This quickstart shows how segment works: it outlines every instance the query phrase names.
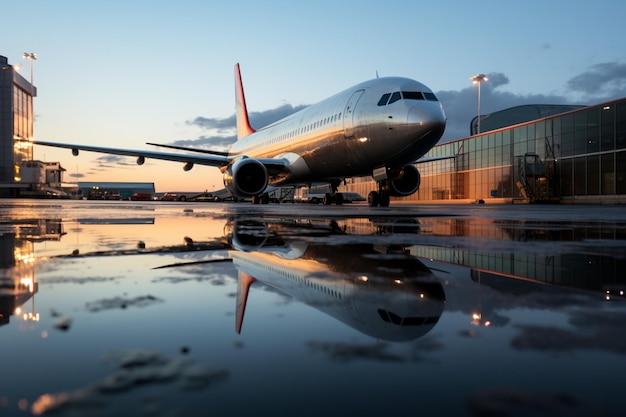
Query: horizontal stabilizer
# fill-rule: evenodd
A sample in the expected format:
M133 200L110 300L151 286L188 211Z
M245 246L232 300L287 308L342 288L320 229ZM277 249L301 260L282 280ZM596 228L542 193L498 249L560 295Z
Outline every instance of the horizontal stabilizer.
M228 152L208 150L204 149L192 148L172 145L162 144L147 142L146 144L154 146L166 148L186 151L200 153L215 155L224 156L228 156L229 154Z

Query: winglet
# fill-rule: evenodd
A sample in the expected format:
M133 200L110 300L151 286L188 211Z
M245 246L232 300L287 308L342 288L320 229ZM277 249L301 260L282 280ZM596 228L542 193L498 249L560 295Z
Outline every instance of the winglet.
M240 334L243 322L246 306L249 290L250 286L257 280L255 278L243 272L239 271L237 292L236 305L236 330L237 334Z
M241 76L239 64L238 62L235 66L236 103L236 110L237 132L237 140L246 136L256 131L250 125Z

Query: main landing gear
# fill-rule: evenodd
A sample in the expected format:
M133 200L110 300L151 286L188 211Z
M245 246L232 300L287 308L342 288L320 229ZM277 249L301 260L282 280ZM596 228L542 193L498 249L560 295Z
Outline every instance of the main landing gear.
M323 205L330 205L334 203L336 205L342 205L344 200L343 199L343 193L338 192L338 188L341 183L341 180L334 180L330 182L331 193L325 193L323 201Z
M252 196L251 200L252 202L252 204L268 204L269 202L269 194L267 193L263 193L263 194Z
M379 183L379 191L371 191L368 195L367 201L370 207L378 207L376 206L384 207L388 207L390 204L390 196L388 192L382 189L380 181Z

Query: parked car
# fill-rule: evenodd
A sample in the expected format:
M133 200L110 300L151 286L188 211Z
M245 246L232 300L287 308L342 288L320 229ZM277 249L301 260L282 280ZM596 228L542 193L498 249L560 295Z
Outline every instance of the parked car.
M200 202L218 202L222 200L219 197L214 195L210 193L204 193L194 197L193 201Z
M135 193L130 196L131 201L150 201L153 199L151 194L147 193Z
M174 193L166 193L159 199L162 201L178 201L179 199L179 198L178 194Z

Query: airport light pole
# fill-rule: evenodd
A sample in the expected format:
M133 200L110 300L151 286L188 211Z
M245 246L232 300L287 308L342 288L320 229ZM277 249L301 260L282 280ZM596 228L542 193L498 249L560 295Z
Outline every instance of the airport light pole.
M30 132L30 139L34 138L34 102L33 104L34 98L34 87L33 72L34 62L37 58L36 54L32 52L28 53L25 52L22 57L30 61L30 90L31 95L30 104L30 116L32 120ZM34 159L34 155L32 153L32 143L30 151L31 152L30 159Z
M470 80L475 84L478 84L478 107L477 128L477 134L480 133L480 114L481 92L481 82L485 82L488 81L488 77L484 74L478 74L471 77L470 76Z

